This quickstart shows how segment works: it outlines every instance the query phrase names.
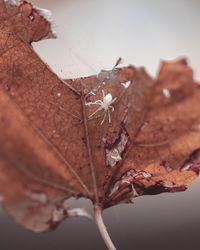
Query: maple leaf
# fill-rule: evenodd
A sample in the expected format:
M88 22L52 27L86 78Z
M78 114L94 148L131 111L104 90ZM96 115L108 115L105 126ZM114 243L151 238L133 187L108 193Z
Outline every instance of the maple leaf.
M101 71L98 75L74 80L60 80L36 54L31 47L31 42L47 38L54 37L49 21L43 15L44 11L34 7L30 3L24 2L19 5L5 1L0 0L0 145L0 191L2 195L2 204L7 211L18 223L31 230L38 232L53 230L64 218L72 216L90 216L82 209L70 209L67 204L67 200L70 196L90 198L94 205L95 218L100 231L105 242L110 249L115 249L106 231L101 215L103 209L120 203L131 203L135 197L147 194L157 194L163 192L172 192L183 191L199 175L200 157L200 112L199 108L200 88L193 80L193 74L185 59L162 63L157 80L153 80L143 68L136 68L132 66L118 68L118 61L112 71Z

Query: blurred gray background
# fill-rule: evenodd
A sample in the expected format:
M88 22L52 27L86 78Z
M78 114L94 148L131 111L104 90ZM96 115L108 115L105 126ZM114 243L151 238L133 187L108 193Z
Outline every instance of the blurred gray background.
M148 72L155 76L161 59L169 60L182 56L186 56L194 70L195 78L200 80L200 52L199 48L200 40L200 0L170 0L166 1L152 0L59 0L33 0L34 4L40 7L50 9L53 14L54 26L59 38L55 40L44 40L34 44L34 48L41 57L60 77L67 78L85 76L98 73L102 69L111 69L120 56L124 59L123 65L132 64L139 66L144 65ZM164 194L137 198L134 205L121 205L105 210L104 218L110 234L118 249L129 250L176 250L200 250L200 244L199 238L200 228L200 180L198 179L184 192L173 194ZM65 221L53 232L49 233L36 234L28 231L15 224L4 211L0 210L0 250L61 250L106 249L103 242L93 221L82 218L72 218ZM72 207L83 207L92 212L91 203L82 199L76 202L71 198L70 203Z

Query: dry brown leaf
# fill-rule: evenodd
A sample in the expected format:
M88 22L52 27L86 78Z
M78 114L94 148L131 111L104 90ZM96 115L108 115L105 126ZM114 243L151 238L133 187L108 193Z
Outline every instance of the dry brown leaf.
M163 62L156 81L151 78L143 68L137 68L133 66L117 68L119 61L111 71L102 71L97 76L65 81L59 79L35 53L30 45L32 41L36 41L53 36L50 23L42 16L42 11L25 2L18 6L0 0L0 7L0 151L0 189L3 199L3 206L14 219L25 227L38 232L51 230L66 217L80 215L89 216L82 209L70 210L65 202L70 196L90 198L94 202L96 220L105 241L109 241L102 232L101 209L121 203L131 203L136 196L166 192L183 191L199 175L200 157L200 87L193 81L193 74L185 59L169 62ZM109 248L115 247L107 243Z

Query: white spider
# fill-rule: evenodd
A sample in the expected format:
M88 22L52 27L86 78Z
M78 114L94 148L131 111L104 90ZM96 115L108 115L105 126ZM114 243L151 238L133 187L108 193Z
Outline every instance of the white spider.
M101 106L94 112L90 115L89 116L88 118L92 118L95 114L103 109L104 111L104 116L102 121L101 122L101 126L105 120L107 114L108 112L109 123L111 123L110 108L112 112L114 111L114 107L111 104L115 102L117 98L116 96L113 100L112 97L113 96L109 93L105 95L104 89L103 91L102 89L103 101L99 100L98 100L94 102L89 102L85 104L88 105L96 104Z

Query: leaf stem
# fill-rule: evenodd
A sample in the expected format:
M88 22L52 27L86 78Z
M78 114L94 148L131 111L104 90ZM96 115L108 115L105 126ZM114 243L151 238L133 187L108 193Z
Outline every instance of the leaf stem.
M101 236L105 243L108 249L109 250L116 250L116 249L107 231L107 229L103 221L102 214L102 209L98 206L100 205L95 205L94 208L94 215L97 226L100 232Z

